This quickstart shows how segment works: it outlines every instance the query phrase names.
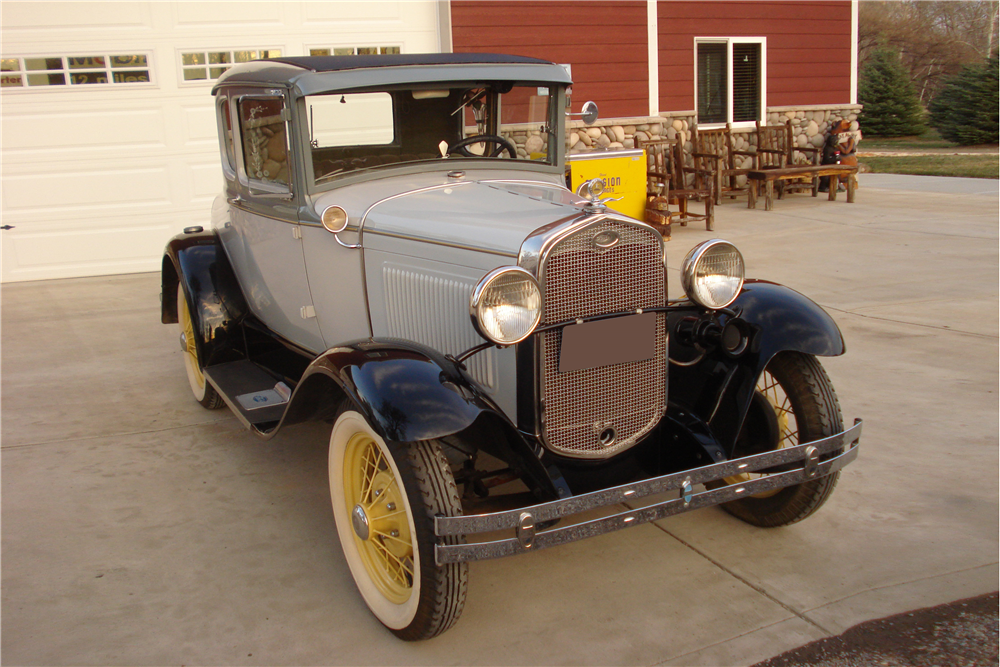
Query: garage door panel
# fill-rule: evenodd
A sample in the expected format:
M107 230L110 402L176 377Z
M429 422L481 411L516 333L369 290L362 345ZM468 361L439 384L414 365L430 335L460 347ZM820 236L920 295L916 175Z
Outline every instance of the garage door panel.
M79 157L83 154L119 154L124 149L146 149L161 150L166 147L164 114L162 110L148 108L120 111L93 111L27 112L5 113L2 134L5 157L29 153L37 156L39 150L61 152Z
M371 3L346 1L334 3L302 3L303 21L306 25L323 23L359 22L394 21L400 20L400 2L379 2L378 7L379 18L375 19L372 15Z
M221 167L217 161L210 164L189 165L188 170L191 187L191 202L203 204L207 214L215 197L221 193L223 189L224 179Z
M171 4L175 10L175 25L179 28L187 28L203 26L219 27L232 26L244 26L248 24L279 25L283 22L283 10L282 3L259 2L245 2L237 4L226 2L201 2L195 3L180 2Z
M164 167L128 170L116 169L101 169L17 175L6 175L3 179L4 214L27 210L80 212L94 209L145 208L156 206L169 206L172 202L168 170Z
M228 53L231 61L242 57L237 52L274 48L286 56L302 55L315 48L398 46L404 54L439 50L438 0L369 0L338 2L208 2L125 0L118 2L48 2L3 0L3 56L7 58L110 56L141 53L147 57L151 82L4 88L0 132L3 171L0 175L0 212L5 225L0 246L0 281L21 281L159 270L164 244L187 226L210 227L212 201L224 188L212 81L184 80L184 54Z
M209 101L182 107L180 111L184 127L184 144L190 148L208 149L218 146L217 126L214 105Z
M118 29L152 28L152 23L149 3L125 2L110 2L106 3L88 2L46 2L41 14L32 2L4 2L3 10L4 32L20 33L25 32L34 34L40 32L98 30L104 31Z

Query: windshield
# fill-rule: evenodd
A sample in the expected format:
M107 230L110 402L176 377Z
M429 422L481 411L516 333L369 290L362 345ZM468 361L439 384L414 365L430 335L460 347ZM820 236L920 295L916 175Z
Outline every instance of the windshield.
M550 88L503 83L473 87L462 86L306 96L305 103L315 184L328 183L342 176L366 170L380 169L403 164L442 160L525 160L549 164L547 125L550 117Z

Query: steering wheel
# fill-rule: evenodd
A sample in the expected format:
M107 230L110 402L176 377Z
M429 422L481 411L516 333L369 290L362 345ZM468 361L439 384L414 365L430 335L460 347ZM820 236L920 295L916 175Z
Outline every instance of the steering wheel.
M517 158L517 151L515 145L508 139L498 135L492 135L485 134L470 136L455 142L448 147L448 154L456 153L465 157L498 157L506 150L511 158ZM487 149L482 155L478 155L468 150L467 147L478 143L483 143L487 144ZM490 144L494 145L496 148L490 151Z

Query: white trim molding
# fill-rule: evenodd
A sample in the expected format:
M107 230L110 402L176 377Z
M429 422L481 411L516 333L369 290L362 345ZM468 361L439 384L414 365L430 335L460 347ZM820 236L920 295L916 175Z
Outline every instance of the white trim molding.
M647 32L648 54L649 116L656 116L659 112L659 72L657 0L647 0Z
M850 100L851 104L857 104L858 98L858 66L859 14L859 0L851 0L851 42Z

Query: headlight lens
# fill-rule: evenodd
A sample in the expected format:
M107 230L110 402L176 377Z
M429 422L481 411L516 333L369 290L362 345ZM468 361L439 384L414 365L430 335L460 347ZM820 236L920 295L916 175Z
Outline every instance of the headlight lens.
M492 342L502 345L509 345L522 341L534 331L540 319L542 302L539 287L534 277L527 271L518 267L502 267L490 272L482 279L473 292L470 307L473 321L480 335Z
M681 266L681 278L684 291L691 300L705 308L714 309L724 308L733 302L739 294L744 282L744 265L742 256L735 246L723 240L715 239L700 244L690 251Z

